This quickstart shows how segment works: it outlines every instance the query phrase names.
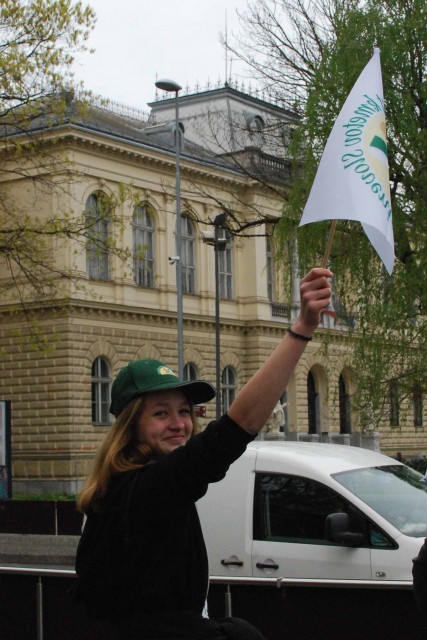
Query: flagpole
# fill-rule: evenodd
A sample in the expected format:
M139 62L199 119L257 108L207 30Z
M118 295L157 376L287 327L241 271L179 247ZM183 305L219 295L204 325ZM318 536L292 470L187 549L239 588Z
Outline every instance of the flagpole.
M327 264L329 257L333 239L335 232L337 224L337 219L333 219L332 222L326 246L325 251L322 262L322 268L327 268ZM337 318L337 313L333 309L331 304L325 309L323 309L323 313L325 313L335 319Z
M326 246L325 251L322 262L322 268L326 268L332 244L333 239L335 232L337 224L337 220L335 218L332 222Z

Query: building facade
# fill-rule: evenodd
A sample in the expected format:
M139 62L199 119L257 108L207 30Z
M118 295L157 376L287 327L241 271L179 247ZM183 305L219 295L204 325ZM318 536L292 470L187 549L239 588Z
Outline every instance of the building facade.
M131 359L157 358L177 368L176 214L176 142L172 99L153 102L150 117L131 117L101 106L73 116L50 131L55 137L54 153L71 169L66 188L57 188L61 176L53 168L49 185L35 185L29 176L7 182L7 191L18 205L43 219L72 214L90 222L92 231L81 242L52 240L52 255L72 277L58 284L67 292L51 305L32 299L28 313L9 313L15 301L6 295L0 303L2 319L0 334L1 357L0 398L12 403L13 493L77 492L87 472L97 447L113 419L108 410L112 379ZM295 115L228 87L180 98L181 261L183 278L183 335L184 375L215 381L217 355L220 363L221 409L225 411L236 394L274 348L298 311L297 274L289 291L283 285L283 276L275 258L273 227L282 214L282 205L291 176L286 151L286 137L296 121ZM281 437L360 444L360 428L351 401L358 380L352 366L348 328L327 315L307 349L283 399L278 418L267 425L261 437ZM411 406L398 426L383 425L379 441L382 452L410 455L427 450L423 424L414 426L415 410ZM215 250L205 239L212 235L214 218L225 211L230 221L220 231L225 247L219 256L219 281L215 280ZM214 401L198 411L201 428L216 415ZM33 348L28 322L44 336L46 349ZM219 145L212 144L211 113L222 136ZM105 215L105 203L114 202L114 220ZM219 322L221 351L217 354L215 335ZM282 147L277 146L277 130L282 126ZM108 250L109 237L121 252ZM0 277L7 278L6 265L1 263ZM220 297L220 314L216 317L216 295ZM272 131L276 132L276 148L269 140Z

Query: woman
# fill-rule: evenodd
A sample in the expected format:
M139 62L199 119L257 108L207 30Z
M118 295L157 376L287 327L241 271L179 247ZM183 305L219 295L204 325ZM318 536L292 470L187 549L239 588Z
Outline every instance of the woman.
M79 497L78 506L88 517L77 555L76 568L78 576L76 599L85 601L90 614L107 616L119 626L121 637L126 639L225 638L263 638L259 632L242 621L215 622L202 617L208 583L207 555L195 504L205 493L209 483L221 480L232 462L238 458L264 425L282 394L299 359L319 322L322 310L330 304L329 269L315 268L300 282L301 310L299 317L264 364L241 390L225 415L197 435L193 407L214 398L214 388L206 381L183 382L164 364L155 360L136 360L120 371L112 386L111 412L116 418L99 451L94 467Z

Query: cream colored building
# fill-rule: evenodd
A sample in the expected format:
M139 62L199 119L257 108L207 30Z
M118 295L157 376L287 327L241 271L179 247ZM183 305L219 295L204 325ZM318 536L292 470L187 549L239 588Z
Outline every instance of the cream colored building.
M48 134L56 137L55 153L67 162L72 176L67 188L38 187L35 191L28 178L8 180L7 191L23 209L32 207L43 218L74 213L95 217L103 193L118 200L114 225L100 220L99 234L105 231L130 258L124 262L88 243L52 243L52 251L61 266L73 273L74 280L63 284L69 298L51 307L34 302L32 320L47 338L48 349L41 352L31 348L24 315L9 315L11 299L2 299L0 399L12 401L13 493L77 491L112 417L108 412L111 381L123 365L136 358L153 357L177 367L176 272L170 258L175 256L175 189L176 167L173 100L154 102L150 119L140 114L127 115L109 107L93 107L88 114L76 115ZM214 218L226 209L241 222L266 220L230 239L220 259L220 361L223 409L281 339L298 310L297 277L290 295L284 293L281 270L274 262L273 244L265 235L279 215L290 176L285 147L272 149L266 135L282 122L284 143L296 116L229 87L179 98L184 132L180 155L182 212L182 248L185 375L203 377L214 383L216 369L214 248L202 241L204 233L211 233ZM305 353L287 391L279 437L297 438L358 444L360 437L357 418L350 405L356 382L346 327L327 316ZM379 444L384 452L414 454L427 447L423 426L414 428L411 408L398 428L384 425ZM202 107L218 121L223 118L220 147L207 140L212 126L208 126L204 145ZM252 177L257 171L276 184L274 192ZM202 426L215 416L215 402L208 404ZM239 137L231 131L241 115ZM327 352L323 347L325 335L332 337ZM0 264L0 277L5 278L5 264ZM272 437L268 425L263 437ZM227 122L231 132L223 135Z

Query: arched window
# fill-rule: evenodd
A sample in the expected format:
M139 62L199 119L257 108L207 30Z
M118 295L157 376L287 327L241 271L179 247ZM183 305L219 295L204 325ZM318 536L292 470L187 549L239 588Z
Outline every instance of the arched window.
M421 388L416 384L413 389L413 395L412 393L413 401L413 421L414 427L423 427L423 396Z
M86 253L87 273L90 279L101 280L109 280L109 264L108 239L108 231L110 219L110 214L107 196L101 192L97 192L90 195L86 203L86 235L87 239L86 244Z
M270 302L274 302L276 300L275 285L274 253L272 239L266 236L266 264L267 286L267 292L268 298Z
M92 423L98 425L105 425L110 424L110 416L109 412L111 383L111 374L109 365L105 358L99 357L93 361L91 372L91 384L92 406Z
M194 364L191 363L187 363L184 367L183 372L183 377L185 381L194 381L198 379L198 373L196 368Z
M227 240L224 250L219 250L218 253L219 281L219 294L221 299L232 299L233 295L233 282L232 257L233 235L227 230L222 227L218 229L218 239L223 239Z
M307 378L307 390L308 412L308 434L315 434L320 433L320 426L319 403L319 395L316 390L315 379L312 373L309 371Z
M265 128L265 123L264 119L260 115L252 113L246 113L245 118L246 122L249 132L262 132Z
M222 413L224 413L228 410L234 399L236 395L237 385L236 378L236 374L233 368L228 366L223 369L221 379L221 391Z
M351 434L351 399L350 395L347 390L345 379L341 374L339 377L339 404L340 426L340 434Z
M184 293L195 293L195 240L194 227L192 221L187 217L181 217L181 253L182 285Z
M134 279L137 285L143 287L154 288L154 219L149 207L145 204L141 204L135 207L133 217L133 241L134 263Z

